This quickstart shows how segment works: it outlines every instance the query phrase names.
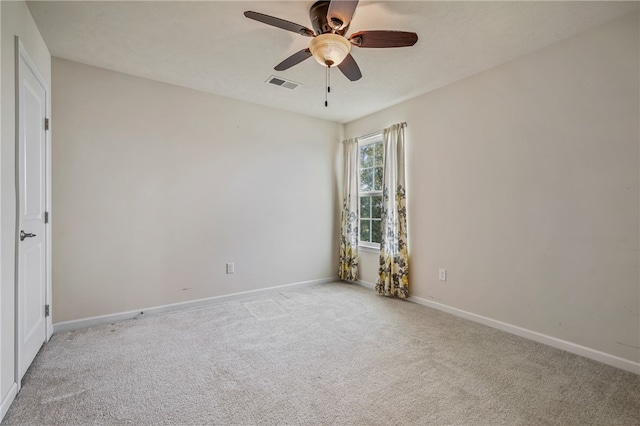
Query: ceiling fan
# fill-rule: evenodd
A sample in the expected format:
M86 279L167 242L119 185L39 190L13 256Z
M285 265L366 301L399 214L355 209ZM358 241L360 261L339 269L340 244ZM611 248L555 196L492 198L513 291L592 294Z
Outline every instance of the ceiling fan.
M248 18L279 28L297 33L303 36L312 37L308 48L298 51L275 66L275 70L283 71L313 56L320 64L329 68L337 66L344 75L351 81L359 80L363 75L350 52L352 46L363 48L389 48L413 46L418 40L417 34L413 32L381 30L361 31L345 37L359 0L322 0L314 3L310 9L310 17L313 30L295 23L271 16L252 11L247 11L243 14Z

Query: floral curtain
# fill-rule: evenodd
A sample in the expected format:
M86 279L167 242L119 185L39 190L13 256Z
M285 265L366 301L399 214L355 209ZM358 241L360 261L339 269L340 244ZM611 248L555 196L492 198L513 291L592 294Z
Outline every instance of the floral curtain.
M358 223L358 208L359 204L358 193L358 143L354 138L343 141L344 154L343 193L343 203L341 221L341 227L339 261L339 279L349 281L356 281L358 278L358 240L359 236Z
M380 246L380 253L378 277L376 289L380 294L405 298L409 296L408 256L407 245L406 191L405 182L405 140L404 123L395 125L383 130L384 158L383 200L382 223L382 240Z

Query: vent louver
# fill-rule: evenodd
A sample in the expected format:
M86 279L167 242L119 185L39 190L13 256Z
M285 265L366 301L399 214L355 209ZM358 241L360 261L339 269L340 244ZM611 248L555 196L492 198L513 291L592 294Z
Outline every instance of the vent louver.
M302 84L287 80L279 77L271 76L266 82L277 86L286 88L291 90L295 89L301 85Z

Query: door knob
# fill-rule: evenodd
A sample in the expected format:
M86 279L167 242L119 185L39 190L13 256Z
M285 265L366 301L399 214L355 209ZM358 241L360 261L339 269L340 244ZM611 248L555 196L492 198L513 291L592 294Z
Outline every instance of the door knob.
M29 238L36 237L36 234L30 233L25 233L22 229L20 232L20 239L22 242L25 238Z

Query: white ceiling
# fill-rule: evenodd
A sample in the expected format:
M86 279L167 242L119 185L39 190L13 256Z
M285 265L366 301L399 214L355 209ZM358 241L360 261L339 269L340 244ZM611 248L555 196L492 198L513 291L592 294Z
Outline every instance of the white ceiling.
M414 47L390 49L353 49L352 53L364 74L361 80L351 83L337 70L333 70L329 108L324 107L325 69L311 58L285 72L275 72L273 67L294 52L306 48L310 39L245 18L243 12L250 9L310 27L308 12L314 1L275 1L138 2L111 1L103 2L67 2L49 1L28 3L38 27L53 56L272 107L345 123L464 78L637 10L639 2L523 2L360 1L348 34L361 30L384 29L414 31L420 36ZM272 74L303 84L298 89L291 90L264 83Z

